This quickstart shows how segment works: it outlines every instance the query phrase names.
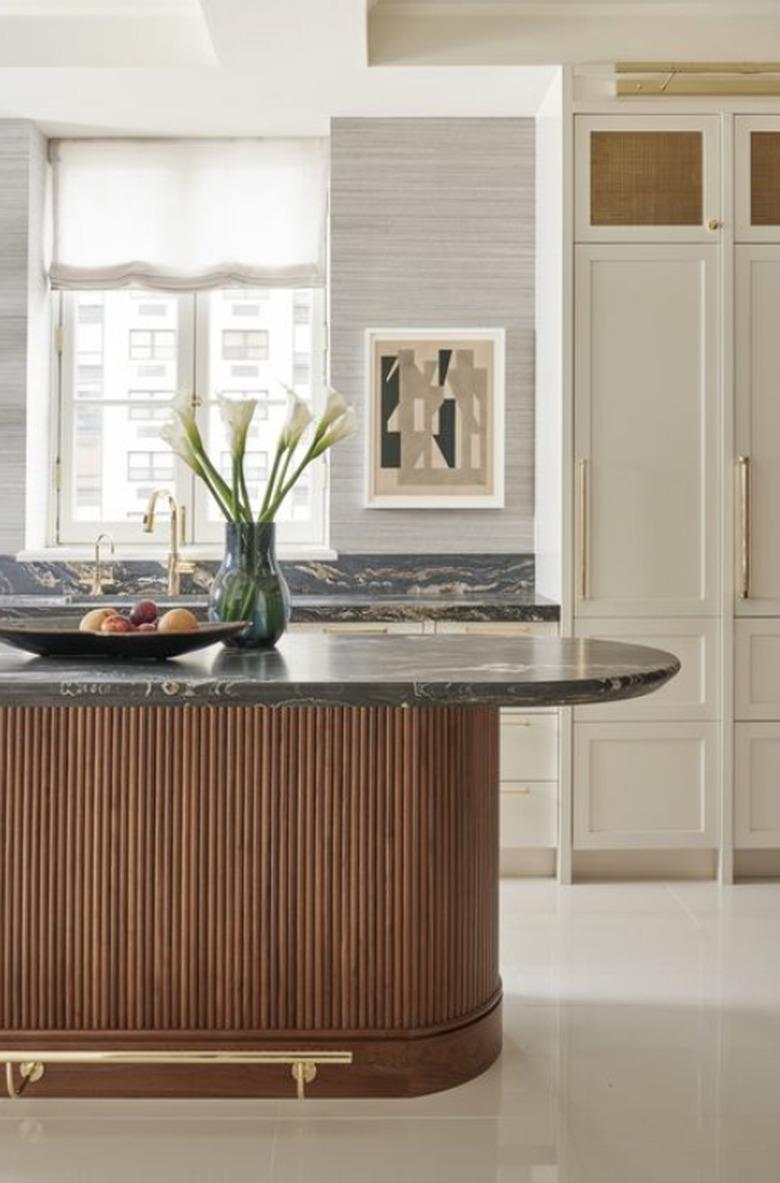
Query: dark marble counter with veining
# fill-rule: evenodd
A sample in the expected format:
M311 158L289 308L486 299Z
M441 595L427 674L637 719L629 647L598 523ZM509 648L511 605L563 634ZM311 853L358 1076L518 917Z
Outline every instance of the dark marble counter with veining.
M425 621L545 622L559 620L559 606L528 589L511 592L442 594L420 593L379 594L334 592L315 595L293 595L293 623L384 622ZM138 596L119 597L108 594L98 599L79 595L38 595L0 595L0 619L18 619L70 615L77 617L89 607L131 604ZM159 592L155 597L162 607L177 602L193 607L199 614L205 616L206 600L203 595L181 596L175 602Z
M209 705L487 705L527 707L584 704L642 696L661 686L680 669L678 659L667 652L615 642L584 639L424 635L371 637L318 634L285 636L277 650L248 654L216 646L187 657L161 663L31 658L0 646L0 705Z

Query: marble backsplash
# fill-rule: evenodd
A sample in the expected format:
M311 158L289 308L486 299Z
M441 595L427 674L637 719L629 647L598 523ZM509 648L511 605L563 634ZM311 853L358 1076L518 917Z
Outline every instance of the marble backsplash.
M356 594L383 596L467 594L510 595L534 591L534 556L530 554L509 555L483 554L458 555L350 554L331 560L290 561L281 563L293 595ZM84 594L94 569L91 563L59 562L19 562L14 557L0 555L0 595L29 595ZM136 595L165 592L165 567L159 562L134 561L126 563L117 562L104 566L114 574L113 594ZM200 562L192 574L182 576L182 593L190 595L207 593L218 564L214 562Z

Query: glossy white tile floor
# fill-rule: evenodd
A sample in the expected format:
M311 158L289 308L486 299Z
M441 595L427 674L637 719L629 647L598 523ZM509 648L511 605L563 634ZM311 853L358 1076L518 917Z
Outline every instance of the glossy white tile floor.
M491 1071L469 1086L413 1102L133 1102L0 1102L0 1183L355 1183L773 1183L780 1178L780 883L721 888L708 884L599 885L560 889L548 882L508 881L502 885L503 969L506 999L504 1055Z

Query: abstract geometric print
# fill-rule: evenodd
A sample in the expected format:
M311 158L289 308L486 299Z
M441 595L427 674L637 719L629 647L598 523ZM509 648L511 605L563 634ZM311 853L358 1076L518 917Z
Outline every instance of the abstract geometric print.
M455 496L484 502L488 497L495 505L496 461L494 442L497 409L495 385L498 371L494 334L486 332L481 339L444 339L404 340L401 332L391 340L374 335L372 342L372 447L369 493L378 498L441 498L444 505Z

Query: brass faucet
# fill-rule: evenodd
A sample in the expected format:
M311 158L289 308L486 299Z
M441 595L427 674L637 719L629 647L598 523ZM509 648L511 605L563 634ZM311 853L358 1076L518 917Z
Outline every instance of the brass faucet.
M194 563L183 561L179 553L179 529L180 511L175 498L167 489L157 489L152 492L143 520L143 530L149 534L154 530L156 502L160 496L167 498L170 512L170 548L167 563L167 594L173 596L179 596L181 589L181 575L194 572Z
M108 572L104 576L102 567L101 548L102 543L107 542L110 556L114 556L115 548L114 539L110 533L103 532L98 535L95 544L95 559L93 573L89 586L89 595L94 596L102 595L104 588L113 586L114 582L112 573Z

